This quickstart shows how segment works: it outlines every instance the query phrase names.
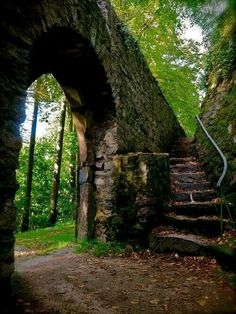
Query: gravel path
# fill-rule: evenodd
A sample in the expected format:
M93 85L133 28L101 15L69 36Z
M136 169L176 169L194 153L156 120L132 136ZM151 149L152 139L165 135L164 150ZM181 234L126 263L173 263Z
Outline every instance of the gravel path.
M49 255L17 260L16 269L19 275L18 281L27 288L27 293L20 288L16 291L17 297L17 308L16 313L45 313L110 314L121 314L192 313L219 313L236 313L235 295L233 290L229 288L218 274L220 270L215 261L204 257L180 257L172 255L159 255L155 257L147 254L141 255L134 253L127 257L108 257L98 258L83 254L75 254L72 249L64 249Z

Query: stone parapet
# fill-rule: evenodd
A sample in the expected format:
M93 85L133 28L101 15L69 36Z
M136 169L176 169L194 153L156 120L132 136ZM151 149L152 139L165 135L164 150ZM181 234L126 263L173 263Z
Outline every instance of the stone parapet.
M145 245L147 240L147 236L153 226L158 220L158 218L162 211L164 205L168 200L170 194L169 175L169 154L147 153L142 153L138 152L119 155L114 155L112 159L112 168L111 175L107 176L104 175L103 180L100 182L103 187L100 192L103 196L103 203L100 202L98 206L95 220L97 236L109 239L116 239L122 241L130 241L137 244Z

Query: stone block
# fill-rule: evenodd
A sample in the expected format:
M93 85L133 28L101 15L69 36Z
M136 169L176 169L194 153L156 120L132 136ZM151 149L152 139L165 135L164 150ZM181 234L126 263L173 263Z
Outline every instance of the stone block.
M10 277L13 274L14 270L14 265L13 261L9 263L0 262L0 281Z
M91 168L87 166L85 166L81 168L79 172L79 181L80 185L90 182L91 184L92 180L92 175Z
M123 155L115 155L113 159L114 169L113 174L114 182L112 191L113 195L113 205L111 217L109 219L111 237L116 237L120 240L129 239L137 239L147 237L150 228L155 221L157 221L165 202L169 199L170 193L169 170L169 154L147 153L130 153Z
M4 208L1 210L0 215L0 228L9 230L13 230L15 229L16 213L16 207L12 206L8 206L7 204L7 200L6 199ZM9 199L10 204L8 205L11 205L12 201L13 200Z

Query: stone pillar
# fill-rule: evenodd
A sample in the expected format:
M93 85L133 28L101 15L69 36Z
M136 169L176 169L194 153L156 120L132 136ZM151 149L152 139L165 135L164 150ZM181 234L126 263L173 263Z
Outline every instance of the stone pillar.
M16 216L16 209L13 202L16 190L18 189L18 185L16 181L15 171L18 167L18 156L21 145L21 139L19 135L19 126L24 118L24 97L18 96L13 101L9 101L10 95L15 93L12 92L0 99L1 108L0 123L0 297L0 309L8 308L11 303L11 276L14 270L14 235Z
M6 302L10 294L10 279L14 269L14 233L16 217L16 208L14 205L14 199L15 193L18 188L18 185L16 181L15 171L18 166L18 156L21 145L21 139L18 132L18 127L21 119L20 114L17 109L20 102L18 98L13 110L8 112L8 114L4 117L4 110L1 114L0 152L0 293L1 299ZM3 302L0 302L2 307Z
M85 166L80 169L79 179L80 187L80 199L78 212L77 223L77 232L78 238L83 238L85 237L92 238L94 234L94 224L95 208L95 204L94 189L92 179L92 172L91 167L87 166Z
M169 168L169 154L147 153L129 153L124 155L116 155L113 159L113 203L109 209L111 213L106 222L108 236L122 241L128 241L134 244L147 245L148 235L154 224L158 222L159 217L165 204L168 200L170 195Z
M95 195L96 205L95 230L95 235L102 240L107 240L107 219L111 216L113 205L113 188L114 184L113 169L113 158L116 153L118 148L117 139L117 127L115 121L110 121L106 129L101 130L97 129L97 142L95 148L95 187L96 191Z

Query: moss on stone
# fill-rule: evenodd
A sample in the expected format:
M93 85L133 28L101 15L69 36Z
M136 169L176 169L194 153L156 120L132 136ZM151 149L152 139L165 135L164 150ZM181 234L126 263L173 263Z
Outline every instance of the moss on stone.
M226 157L228 164L228 170L227 175L223 183L223 188L226 194L233 193L235 188L231 186L231 182L236 173L236 83L236 72L235 68L236 64L235 52L236 46L236 13L235 8L229 6L228 10L220 19L213 41L209 62L208 75L208 91L201 110L201 117L205 126ZM223 169L223 164L219 155L213 147L200 128L198 127L196 133L198 151L200 156L206 167L206 171L215 185Z

